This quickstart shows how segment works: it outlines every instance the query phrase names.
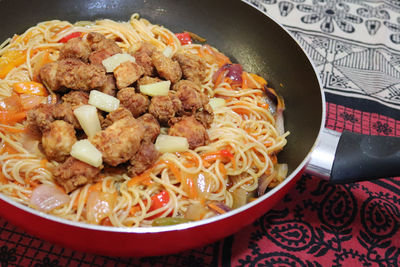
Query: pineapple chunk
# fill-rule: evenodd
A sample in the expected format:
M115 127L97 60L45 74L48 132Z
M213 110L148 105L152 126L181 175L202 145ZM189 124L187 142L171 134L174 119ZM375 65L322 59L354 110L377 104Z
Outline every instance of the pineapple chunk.
M71 153L70 151L71 156L92 166L96 167L100 167L102 164L102 155L100 151L92 144L86 139L78 141L72 146Z
M125 53L118 53L120 54L116 54L103 60L102 63L106 70L106 72L113 72L120 64L125 62L127 61L131 61L135 63L135 58L129 54Z
M185 137L181 137L166 135L160 134L157 138L156 143L155 141L155 146L158 151L162 153L173 152L181 152L186 151L189 149L189 145L187 140Z
M140 85L140 92L143 94L151 96L164 96L168 95L171 83L170 81L160 81L162 82L151 83L153 84Z
M221 107L225 107L226 106L226 102L225 99L221 98L214 97L209 100L209 103L213 110L214 110Z
M120 100L114 97L96 90L92 90L90 93L89 100L89 104L94 106L101 110L108 112L111 112L115 110L119 107L120 101Z
M101 130L100 122L98 116L96 107L95 107L91 105L82 105L74 110L74 114L78 120L82 128L87 136L90 137L94 135Z
M173 54L173 51L171 47L169 46L165 46L167 47L163 50L162 54L163 52L164 56L169 57L167 58L171 58Z

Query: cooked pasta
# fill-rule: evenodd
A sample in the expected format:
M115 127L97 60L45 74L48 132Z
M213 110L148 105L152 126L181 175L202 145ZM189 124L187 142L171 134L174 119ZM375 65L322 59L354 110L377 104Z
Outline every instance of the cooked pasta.
M93 22L81 21L74 24L57 20L42 22L19 35L15 35L0 45L0 134L1 141L0 160L0 192L15 201L65 219L103 225L129 227L153 226L208 218L245 204L263 193L268 188L274 187L285 179L287 166L277 162L277 155L285 145L288 132L284 132L278 121L282 119L283 100L278 97L276 107L265 92L276 95L264 79L257 75L243 71L236 80L227 74L231 63L228 58L217 50L203 43L182 44L178 36L166 28L151 23L135 14L126 22L118 22L106 19ZM140 174L130 175L127 171L119 172L112 168L103 168L96 179L67 193L54 177L54 171L63 162L49 159L43 151L42 139L32 132L26 119L27 113L39 103L56 103L55 94L46 83L46 94L32 94L16 90L16 83L35 81L40 82L40 69L46 64L58 60L64 40L75 34L85 39L89 32L96 32L117 43L124 53L134 53L144 41L151 44L160 51L166 51L167 46L172 55L182 51L199 57L206 62L205 78L199 81L201 92L217 103L212 105L213 120L207 131L209 142L196 148L178 152L167 152L160 155L152 166ZM40 208L32 198L37 194L55 204L49 208ZM168 127L161 127L161 134L168 134ZM64 196L64 202L51 194ZM160 218L179 218L175 221L164 220ZM44 190L42 185L49 185Z

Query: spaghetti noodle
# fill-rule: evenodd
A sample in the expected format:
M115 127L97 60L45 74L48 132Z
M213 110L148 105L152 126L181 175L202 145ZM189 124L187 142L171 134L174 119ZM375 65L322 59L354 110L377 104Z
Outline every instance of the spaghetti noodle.
M276 156L285 146L288 132L284 133L276 125L276 114L265 101L265 90L267 84L264 79L254 74L243 72L241 84L235 84L227 77L217 77L216 72L230 60L211 46L199 44L188 44L182 45L176 35L164 27L152 24L135 13L128 22L117 22L110 20L101 20L94 22L83 21L72 24L68 22L55 20L40 23L20 35L16 35L0 44L0 96L3 102L15 95L14 84L25 81L38 81L39 70L44 64L57 60L62 45L59 41L73 33L79 32L83 35L90 32L97 32L116 42L123 51L135 49L143 40L162 50L169 46L174 54L182 50L204 58L207 63L207 77L201 83L201 90L211 98L224 99L224 104L213 108L214 120L208 132L210 143L185 152L175 153L164 153L150 169L135 177L130 177L125 173L120 174L101 172L101 181L83 186L70 193L67 201L46 212L70 220L105 225L130 227L149 226L158 218L171 217L192 220L204 219L243 205L254 197L262 182L264 187L274 187L285 178L284 164L277 163ZM0 136L1 140L0 161L0 192L18 202L37 209L30 199L38 186L44 184L59 187L55 181L52 172L59 163L47 160L39 148L39 143L32 140L26 130L25 109L13 111L3 109L0 102ZM12 119L6 116L15 117L15 112L23 112L21 119ZM52 101L51 96L41 98L41 102ZM61 194L65 194L62 189L58 189Z

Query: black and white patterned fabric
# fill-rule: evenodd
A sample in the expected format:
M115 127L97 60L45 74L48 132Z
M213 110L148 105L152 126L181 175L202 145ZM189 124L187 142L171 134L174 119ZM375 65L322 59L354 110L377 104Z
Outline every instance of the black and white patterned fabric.
M309 55L313 61L320 77L323 87L327 93L337 95L371 100L389 107L399 109L400 105L400 0L377 1L370 0L246 0L244 1L264 12L289 30Z

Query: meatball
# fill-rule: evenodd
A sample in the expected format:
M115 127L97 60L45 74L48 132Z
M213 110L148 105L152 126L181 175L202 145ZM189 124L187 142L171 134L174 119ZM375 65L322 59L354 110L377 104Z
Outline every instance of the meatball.
M144 73L144 72L143 68L139 65L130 61L125 61L127 62L122 63L114 70L114 74L116 81L116 82L118 89L121 89L127 87L132 84L140 78Z
M79 107L79 106L88 104L89 98L89 94L85 92L81 91L72 91L68 93L64 95L63 95L61 99L62 99L64 103L68 103L73 108Z
M70 93L66 94L62 97L63 102L55 105L54 108L53 114L56 119L63 120L73 125L75 129L82 129L80 124L73 112L76 108L82 105L88 104L89 94L85 92L79 91L71 91Z
M114 122L114 123L90 138L91 143L102 153L103 159L104 162L112 166L116 166L129 160L136 154L144 135L144 127L132 117L126 117Z
M70 153L73 144L77 141L74 128L71 124L61 120L57 120L49 124L49 129L43 133L42 140L42 145L45 153L48 159L55 160L61 162L65 160Z
M165 124L169 121L168 120L172 118L178 113L181 108L181 103L179 99L175 95L171 94L170 94L166 96L154 96L151 100L151 102L149 108L149 113L153 115L161 124Z
M49 129L49 127L50 123L54 121L54 115L53 117L54 108L55 104L39 104L38 106L33 109L29 110L27 114L27 121L30 128L36 131L38 130L42 132Z
M99 33L94 32L90 32L87 36L87 40L90 45L91 49L94 51L106 50L109 54L113 55L118 53L122 53L122 50L114 40L107 39L105 36Z
M61 47L59 59L74 58L87 62L90 54L91 53L91 49L88 43L80 37L76 37L69 40Z
M177 82L181 79L182 75L181 69L178 62L175 61L165 56L162 52L156 51L152 54L152 61L158 73L161 77L171 81L172 83L176 83Z
M145 42L144 42L139 49L135 51L136 52L132 55L136 58L136 63L143 67L144 71L144 74L148 76L152 76L155 71L154 65L152 61L152 56L153 52L157 49L152 44Z
M102 124L102 127L105 128L113 124L115 121L128 117L132 118L132 116L131 112L127 109L123 107L119 107L119 108L109 113L106 117Z
M178 61L183 74L183 77L187 79L197 83L201 83L207 76L207 72L206 71L207 69L205 61L201 58L199 56L187 53L176 53L173 57L174 60Z
M86 163L72 157L69 157L64 163L57 166L54 171L54 175L56 182L62 186L65 189L66 193L70 193L77 188L86 184L95 182L97 179L100 172L100 169L92 166Z
M73 110L70 104L66 103L59 103L54 106L54 118L58 120L63 120L73 125L75 129L82 129L79 122L75 116L73 112Z
M182 79L177 83L172 86L172 88L175 92L176 91L187 89L193 89L199 92L201 92L201 89L199 85L194 82L193 82L189 80Z
M145 113L147 110L150 104L150 102L147 96L137 93L136 93L134 88L133 88L128 87L121 90L117 93L117 97L120 101L120 104L131 112L134 117L136 118Z
M57 76L58 66L58 62L52 62L45 64L41 69L40 67L39 76L41 81L50 89L55 92L60 91L64 88L61 88L62 85Z
M177 91L176 95L180 100L182 103L182 107L185 115L192 115L195 111L203 107L203 105L207 104L209 101L208 96L207 96L198 90L198 86L196 86L193 82L187 81L180 81L173 87L178 90Z
M88 58L89 58L90 63L93 64L102 65L102 61L107 58L112 56L113 54L107 50L99 50L91 53Z
M70 89L87 91L104 85L106 81L106 76L104 68L102 66L90 64L86 64L80 60L72 58L69 58L49 63L42 67L40 71L40 78L51 90L56 91L62 90L65 87Z
M116 82L113 74L107 74L106 77L106 81L104 85L98 88L98 90L104 93L112 96L116 96L117 89L116 84Z
M138 86L143 85L155 83L162 81L162 80L156 77L144 76L138 80L137 83Z
M143 125L145 130L143 140L145 142L149 142L153 143L156 139L160 133L160 126L156 118L152 115L148 113L147 113L137 119L137 121L141 123Z
M196 111L194 115L197 120L203 124L206 129L210 128L214 118L214 115L212 107L208 104L206 104L201 110L197 111Z
M142 143L138 151L130 161L131 165L128 169L128 174L132 177L139 175L141 173L146 170L154 164L158 158L160 154L155 147L156 146L152 143L146 142L142 142Z
M206 130L204 126L193 117L185 116L181 118L176 118L171 122L175 123L170 127L168 134L174 136L186 137L189 144L189 149L194 149L200 146L206 145L209 141L209 137Z

